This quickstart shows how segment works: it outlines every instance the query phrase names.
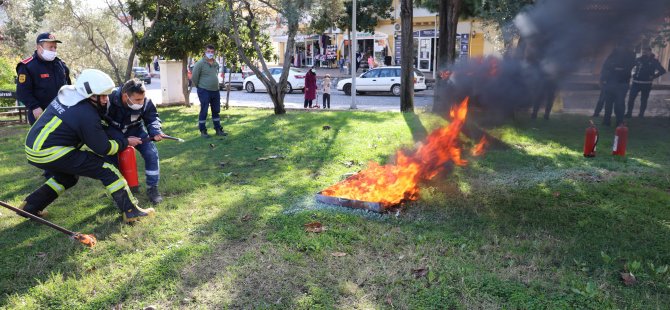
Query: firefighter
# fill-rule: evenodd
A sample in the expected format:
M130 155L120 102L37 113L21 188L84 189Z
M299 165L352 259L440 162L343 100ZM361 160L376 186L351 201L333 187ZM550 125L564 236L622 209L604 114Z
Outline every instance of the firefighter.
M639 112L639 117L643 119L647 104L647 103L652 86L652 81L657 78L666 73L666 71L657 59L653 55L650 47L644 47L642 50L642 55L636 59L634 72L633 73L633 80L629 94L627 110L625 117L631 118L633 113L634 105L638 93L641 93L641 102Z
M602 68L600 82L603 88L604 94L604 101L605 111L602 125L610 126L612 111L614 111L617 126L623 123L625 108L625 98L629 85L631 76L631 72L635 64L635 55L630 47L625 44L619 43L606 59Z
M25 141L25 149L29 163L36 167L50 171L54 175L26 198L22 205L23 210L38 216L45 216L43 210L63 192L77 183L79 175L100 180L106 187L123 216L124 222L132 222L144 217L151 215L155 212L152 208L142 209L137 206L124 178L114 166L104 161L102 156L115 154L129 145L133 146L141 143L141 139L134 137L123 139L109 139L103 128L104 123L101 118L106 109L108 97L115 85L108 75L96 69L87 69L82 71L74 86L65 86L60 89L57 96L46 109L42 115L31 128ZM90 151L85 151L80 149L85 144Z
M154 141L159 141L163 138L164 134L161 127L161 121L158 116L157 110L151 99L145 97L146 88L140 80L136 79L129 80L121 87L114 89L109 97L109 102L105 116L110 128L108 132L111 136L120 138L137 137L144 139L150 137ZM141 153L145 163L145 171L147 187L147 195L153 204L157 204L162 201L162 197L158 190L159 174L159 157L157 147L153 142L148 141L134 147Z
M36 43L36 50L32 56L23 60L17 64L16 70L18 78L17 91L18 100L26 106L27 110L27 119L32 126L35 122L55 97L62 86L72 84L70 78L70 71L63 61L57 57L57 43L63 43L56 39L53 34L47 33L42 33L37 36Z

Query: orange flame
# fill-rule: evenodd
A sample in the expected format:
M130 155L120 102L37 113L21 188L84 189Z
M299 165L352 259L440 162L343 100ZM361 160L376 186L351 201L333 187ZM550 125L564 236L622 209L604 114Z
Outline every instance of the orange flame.
M386 206L394 205L406 200L414 200L418 199L419 190L418 185L420 181L432 179L444 169L446 163L450 161L457 165L466 165L467 161L461 157L461 150L458 137L467 115L468 97L450 112L452 120L450 124L434 131L428 136L425 143L410 155L398 150L396 164L381 165L370 161L368 168L322 191L322 195L365 201L378 202Z
M485 147L488 145L488 141L484 135L471 151L471 154L474 156L479 156L483 155L485 151Z

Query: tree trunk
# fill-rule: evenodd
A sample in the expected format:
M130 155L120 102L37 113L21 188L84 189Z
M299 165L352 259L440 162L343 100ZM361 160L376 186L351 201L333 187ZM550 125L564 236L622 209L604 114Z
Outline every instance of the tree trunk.
M401 11L400 15L401 21L401 56L401 79L400 110L403 112L414 112L414 82L413 61L414 57L413 50L413 0L401 0Z
M273 103L274 109L274 114L285 114L286 110L284 104L285 95L282 91L281 83L275 83L273 86L268 88L268 94L270 97Z
M229 97L231 89L231 82L232 72L237 69L234 67L229 71L228 76L228 84L226 85L224 80L224 87L226 87L226 101L224 107L225 110L229 109Z
M137 47L137 43L134 41L132 46L128 57L126 71L124 76L126 81L130 79L131 79L131 75L132 71L133 63L136 53Z
M439 28L440 38L438 46L438 62L435 67L438 73L448 70L449 66L454 63L456 56L456 33L461 5L462 0L445 0L440 2L439 7ZM439 73L435 81L434 90L433 113L440 113L447 112L450 108L450 104L447 97L448 93L447 89L448 85L447 80L443 80Z
M184 97L184 105L188 107L191 105L190 100L190 90L188 86L188 75L187 70L188 56L183 56L182 59L182 89Z

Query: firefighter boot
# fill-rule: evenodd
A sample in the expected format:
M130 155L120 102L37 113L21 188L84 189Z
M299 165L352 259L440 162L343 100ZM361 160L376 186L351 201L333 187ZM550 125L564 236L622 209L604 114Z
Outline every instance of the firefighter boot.
M138 207L135 203L132 202L128 193L124 190L120 190L111 194L117 206L123 215L123 219L125 223L130 223L139 220L144 217L151 216L155 214L155 210L152 208L143 209Z
M150 201L154 204L159 204L163 199L161 195L158 190L157 186L152 186L147 189L147 194L148 196Z
M42 217L46 216L48 212L43 210L59 196L52 188L45 184L40 187L28 196L20 207L23 210L34 215Z

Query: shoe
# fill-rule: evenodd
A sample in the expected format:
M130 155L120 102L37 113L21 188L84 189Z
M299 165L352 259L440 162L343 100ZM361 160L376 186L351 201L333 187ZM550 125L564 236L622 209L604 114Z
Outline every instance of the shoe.
M229 134L222 129L217 129L216 131L216 135L219 136L226 136Z
M157 204L161 203L163 199L161 195L158 190L157 186L152 186L147 188L147 194L151 203L156 204Z
M625 113L625 118L632 118L632 114L628 113L626 115Z
M25 200L18 208L29 213L36 216L43 218L47 216L49 211L41 210L36 206L32 205L28 205L28 204ZM18 214L22 216L24 215Z
M155 215L155 210L152 208L143 209L136 206L132 206L131 208L124 211L123 214L123 219L125 223L131 223L139 220L144 217L151 216Z
M204 138L208 138L210 137L208 133L207 134L207 130L201 130L200 132L200 136Z

